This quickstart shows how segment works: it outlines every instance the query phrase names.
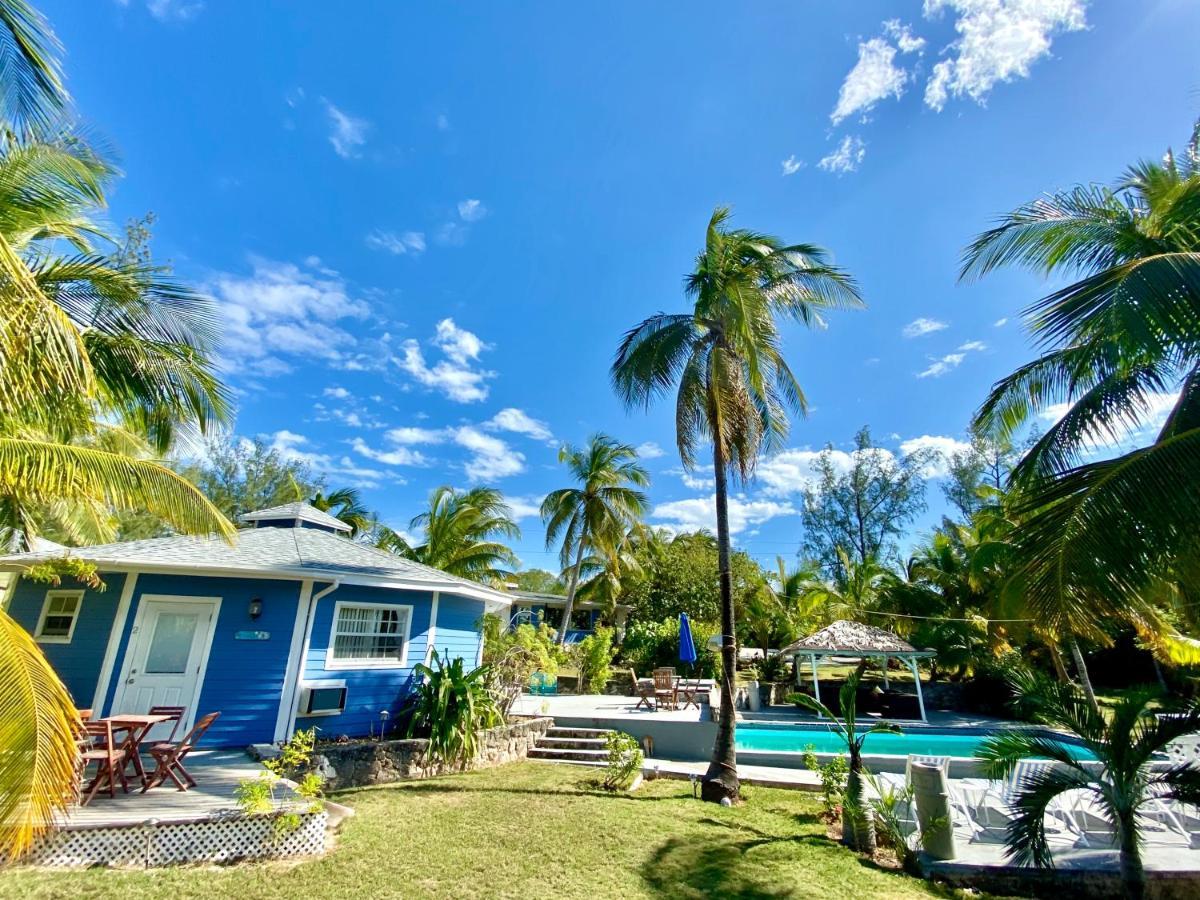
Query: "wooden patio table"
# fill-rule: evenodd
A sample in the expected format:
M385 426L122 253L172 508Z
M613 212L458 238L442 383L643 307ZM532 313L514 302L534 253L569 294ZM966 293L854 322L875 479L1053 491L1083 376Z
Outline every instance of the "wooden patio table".
M144 769L138 747L152 727L160 723L171 720L175 717L164 715L131 714L115 714L99 720L111 722L114 728L128 729L123 745L127 755L127 761L132 762L138 778L145 786L148 777Z

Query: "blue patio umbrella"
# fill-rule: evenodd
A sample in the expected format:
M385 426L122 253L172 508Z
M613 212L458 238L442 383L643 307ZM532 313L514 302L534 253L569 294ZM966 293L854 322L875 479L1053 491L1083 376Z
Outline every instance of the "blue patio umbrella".
M694 663L697 659L697 654L687 614L681 613L679 619L679 635L680 639L679 652L679 659L685 663Z

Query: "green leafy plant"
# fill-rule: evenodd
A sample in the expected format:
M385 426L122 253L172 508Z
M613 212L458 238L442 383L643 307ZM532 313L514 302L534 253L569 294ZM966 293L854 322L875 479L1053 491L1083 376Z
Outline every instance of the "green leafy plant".
M805 767L818 773L821 783L823 816L829 821L834 821L841 813L845 792L847 775L849 767L846 757L841 755L834 756L830 762L825 764L820 763L813 745L809 744L803 750L803 760Z
M758 680L770 683L781 683L789 681L791 677L791 666L786 657L777 654L773 656L768 656L757 664Z
M487 664L467 672L462 658L446 659L434 651L431 660L432 665L419 664L413 668L415 675L421 679L405 710L408 719L407 734L425 736L429 741L429 753L432 758L447 763L465 766L477 754L479 732L500 723L502 718L488 687L490 673Z
M579 674L579 693L602 694L612 674L611 664L616 652L613 647L613 629L605 626L597 626L593 634L576 644L571 653Z
M787 699L830 720L834 731L846 743L849 754L849 770L847 774L845 798L842 807L843 840L847 845L864 853L874 854L876 842L873 818L864 799L864 779L866 770L862 760L862 748L865 741L872 733L901 733L896 726L886 723L875 724L861 733L857 729L856 702L858 688L865 666L862 662L847 679L840 690L839 697L843 718L839 719L823 703L805 694L792 693Z
M869 800L871 811L874 817L880 844L892 850L906 872L918 875L919 869L917 863L918 855L910 836L915 831L907 826L904 813L913 811L914 790L911 784L898 787L891 783L885 783L868 772L867 777L875 795Z
M660 621L640 621L630 625L621 646L621 658L641 675L663 666L679 666L679 621L678 616ZM691 620L690 624L697 653L697 661L689 666L689 674L705 678L716 678L721 669L720 655L710 649L708 645L710 638L719 633L719 627L707 622Z
M309 801L305 811L314 812L320 810L325 778L310 768L316 741L316 727L295 732L290 740L281 746L279 756L262 762L266 771L254 778L241 780L235 790L235 800L247 815L272 815L272 839L277 843L300 827L302 821L299 810L291 807L279 809L276 789L285 779L290 782L292 791L298 796Z
M102 592L107 588L105 582L100 578L95 564L77 557L68 555L49 559L27 567L22 574L33 582L48 584L58 588L64 576L69 576L90 588Z
M1200 803L1200 767L1188 763L1155 770L1152 759L1175 739L1200 731L1200 701L1193 700L1166 715L1155 716L1149 704L1160 696L1158 690L1146 689L1129 692L1116 703L1108 717L1097 711L1075 685L1055 684L1051 690L1042 686L1036 700L1038 719L1076 736L1101 764L1097 767L1081 763L1068 745L1055 736L1041 731L1009 729L985 741L978 752L990 778L1007 778L1022 759L1039 756L1057 764L1022 779L1012 804L1013 814L1006 833L1007 854L1018 864L1048 868L1053 865L1044 825L1047 806L1068 791L1086 791L1112 827L1119 854L1121 875L1127 897L1142 897L1146 889L1141 855L1143 807L1155 799L1194 805ZM1032 688L1027 678L1016 677L1011 688L1019 695Z
M478 623L483 636L484 649L483 660L488 669L488 688L501 716L506 716L512 705L528 685L533 674L540 671L554 678L566 654L557 644L554 630L544 623L538 625L522 624L509 631L504 620L496 614L485 614Z
M627 733L615 731L608 734L606 740L608 756L603 785L607 790L623 790L628 788L641 771L644 760L644 755L635 738Z

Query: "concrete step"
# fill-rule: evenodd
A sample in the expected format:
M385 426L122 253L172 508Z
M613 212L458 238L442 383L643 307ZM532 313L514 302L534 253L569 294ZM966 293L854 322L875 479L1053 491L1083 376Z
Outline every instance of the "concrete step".
M547 757L541 757L533 756L531 752L530 759L552 765L567 765L598 768L607 766L607 762L602 761L575 759L563 759Z
M554 726L548 729L546 737L551 738L574 739L605 739L608 734L612 733L612 729L587 728L565 727Z
M538 759L550 759L580 761L593 761L599 763L607 763L608 754L606 750L551 748L537 746L529 751L528 757Z
M590 738L547 736L538 741L537 746L550 749L556 748L565 749L606 749L607 740L603 738Z

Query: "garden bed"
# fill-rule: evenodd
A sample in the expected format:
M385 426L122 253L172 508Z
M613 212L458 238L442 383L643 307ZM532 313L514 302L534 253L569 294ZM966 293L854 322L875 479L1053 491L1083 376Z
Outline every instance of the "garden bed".
M482 731L478 738L480 751L467 765L451 764L429 758L429 741L423 738L361 739L318 744L314 758L317 769L326 777L325 790L330 791L409 780L435 777L459 771L489 768L523 759L553 724L553 719L544 717L515 719L506 724Z

